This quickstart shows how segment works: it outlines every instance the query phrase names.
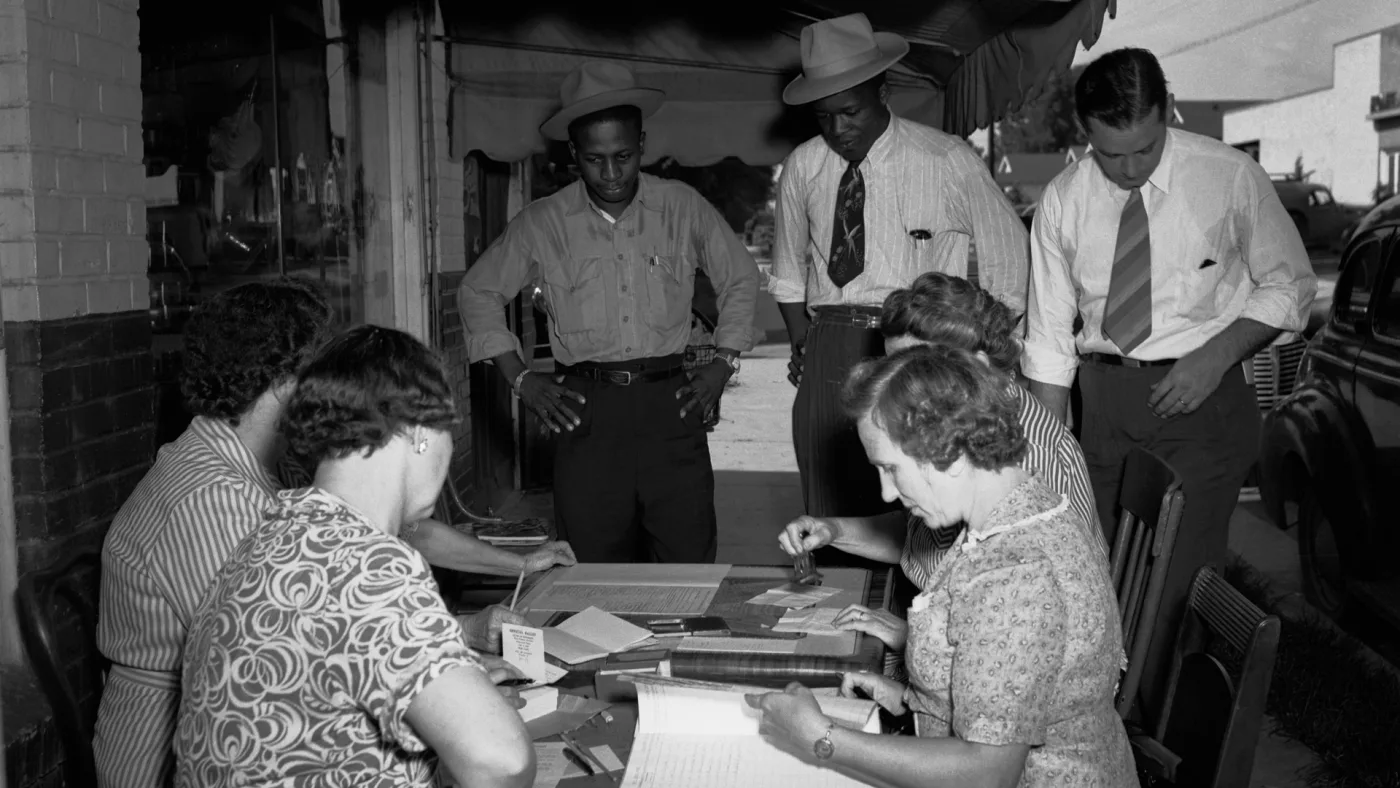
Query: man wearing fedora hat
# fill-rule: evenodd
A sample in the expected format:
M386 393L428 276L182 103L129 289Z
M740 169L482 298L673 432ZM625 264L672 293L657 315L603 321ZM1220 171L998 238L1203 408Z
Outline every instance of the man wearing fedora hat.
M784 89L785 103L812 107L822 133L796 148L785 160L780 178L772 274L769 284L788 328L792 350L789 378L798 388L793 410L793 431L807 514L814 516L864 516L888 512L874 468L867 462L853 424L841 411L838 393L848 370L860 358L884 355L878 315L885 297L930 270L973 279L1018 315L1024 312L1029 252L1025 227L966 141L892 114L884 74L909 52L909 43L894 33L874 33L865 15L857 13L808 25L801 34L802 73ZM978 272L969 272L969 251L975 240Z
M640 87L628 67L610 62L588 62L569 74L561 88L561 108L540 127L547 139L567 141L581 180L526 207L468 272L459 289L459 308L468 336L467 349L471 362L491 358L521 401L557 433L554 482L555 519L561 535L583 562L712 562L716 553L714 481L703 418L739 365L738 355L754 346L753 318L759 278L754 260L717 211L693 187L640 172L645 140L642 122L662 105L662 91ZM527 285L540 285L548 312L555 375L534 374L521 360L519 341L506 325L502 309ZM697 269L709 275L718 297L717 360L686 375L683 364L691 324L691 306Z

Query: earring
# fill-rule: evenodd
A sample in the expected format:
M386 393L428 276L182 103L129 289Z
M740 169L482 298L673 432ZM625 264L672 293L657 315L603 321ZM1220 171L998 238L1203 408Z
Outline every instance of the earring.
M419 454L423 454L427 451L428 443L427 438L423 438L415 445L415 452Z

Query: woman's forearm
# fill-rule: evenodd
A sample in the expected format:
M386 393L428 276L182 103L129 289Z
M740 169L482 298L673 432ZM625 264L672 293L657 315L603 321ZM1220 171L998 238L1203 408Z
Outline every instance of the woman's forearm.
M512 576L519 573L525 561L525 557L496 547L435 520L425 520L417 523L415 528L404 534L404 540L421 553L430 564L437 567L459 571L501 576Z
M907 533L905 512L901 510L870 517L853 517L831 518L837 527L837 533L832 545L845 552L872 560L893 564L899 563Z
M863 733L838 726L832 730L832 742L836 748L831 763L862 777L870 778L891 788L938 788L945 786L976 788L1014 788L1019 781L1029 749L1027 745L1017 744L998 746L967 742L954 737L913 737Z

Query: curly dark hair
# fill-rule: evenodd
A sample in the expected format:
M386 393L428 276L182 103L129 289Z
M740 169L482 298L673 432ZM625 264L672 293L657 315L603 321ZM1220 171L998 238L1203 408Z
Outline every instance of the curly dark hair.
M844 386L842 401L847 413L857 420L869 416L907 456L943 471L962 456L975 467L993 471L1018 465L1027 453L1027 442L1018 417L1018 406L1006 375L990 368L965 349L936 345L919 345L879 359L862 362L851 371Z
M279 382L293 379L330 333L331 307L317 286L307 280L284 278L240 285L210 298L197 306L185 327L183 367L180 376L181 390L190 411L197 416L227 420L235 425L261 395Z
M367 325L348 330L331 341L302 371L295 390L283 412L281 428L293 456L307 468L314 468L327 459L338 459L367 448L377 451L398 434L415 426L447 430L458 420L453 390L444 365L436 353L411 335L389 328Z
M1014 375L1022 350L1021 342L1015 334L1017 320L1009 308L984 289L965 279L931 271L919 276L909 288L894 290L884 301L880 321L881 329L886 339L908 335L923 342L944 345L974 352L985 352L996 369Z

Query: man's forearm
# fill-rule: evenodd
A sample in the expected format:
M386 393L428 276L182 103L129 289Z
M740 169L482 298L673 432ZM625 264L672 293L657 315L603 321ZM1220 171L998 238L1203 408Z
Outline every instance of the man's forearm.
M493 360L497 368L508 384L513 384L516 379L527 367L519 355L514 350L494 356Z
M779 302L778 307L788 332L790 343L795 347L803 344L810 325L810 320L807 313L806 304L802 302L793 302L789 303Z
M871 517L859 518L832 518L837 528L837 536L831 545L851 554L885 563L896 564L900 561L907 532L906 524L907 514L901 510Z
M1054 415L1063 423L1067 423L1070 397L1070 388L1031 379L1028 383L1029 391Z
M435 520L425 520L416 524L416 528L404 535L404 541L420 552L428 563L434 566L459 571L501 576L513 576L519 573L525 562L524 556L500 549Z
M1218 334L1206 342L1203 348L1214 355L1226 369L1242 362L1269 345L1282 331L1250 318L1238 318Z

